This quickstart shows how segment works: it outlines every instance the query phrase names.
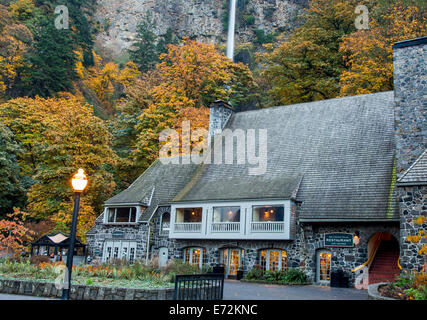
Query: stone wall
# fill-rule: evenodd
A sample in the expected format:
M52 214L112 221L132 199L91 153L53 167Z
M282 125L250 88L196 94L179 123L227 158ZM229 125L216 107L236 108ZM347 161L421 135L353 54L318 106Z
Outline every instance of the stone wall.
M151 15L156 27L153 31L156 35L163 35L170 29L179 37L185 37L195 38L201 41L225 44L227 31L223 22L228 13L228 0L186 0L164 1L140 0L98 0L98 7L95 17L104 30L97 37L97 44L111 52L113 56L117 56L125 52L133 42L136 34L137 26L145 16L148 11ZM237 17L236 42L245 42L255 37L254 29L263 29L267 34L275 31L292 29L296 24L297 15L309 0L238 0L238 13L243 12ZM244 21L243 17L253 16L253 23L249 24Z
M404 270L412 271L414 269L419 271L426 262L426 255L420 255L419 252L423 244L427 244L427 239L423 238L417 243L413 243L407 240L407 236L417 236L419 231L427 231L427 224L415 224L413 220L422 215L427 216L427 186L413 186L399 187L398 190L399 194L400 216L400 231L400 248L401 246L400 264Z
M396 161L397 177L410 167L427 147L426 131L427 115L427 70L426 66L427 52L427 39L425 39L424 44L417 44L417 42L406 42L410 46L399 47L398 44L394 46L394 89L396 106L395 111Z
M138 289L103 287L99 286L71 285L70 298L72 300L173 300L174 290L170 288L160 289ZM54 283L23 280L0 279L0 293L26 295L54 298L60 298L62 295L62 289L57 289Z

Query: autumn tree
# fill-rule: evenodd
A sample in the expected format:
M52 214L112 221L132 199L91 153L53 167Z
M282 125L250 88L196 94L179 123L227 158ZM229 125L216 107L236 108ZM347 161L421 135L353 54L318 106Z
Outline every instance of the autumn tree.
M84 168L90 181L82 201L82 211L79 227L79 235L83 235L93 224L95 218L102 210L102 203L111 196L115 186L113 179L112 168L115 164L115 155L111 148L111 137L104 122L95 116L91 107L71 96L46 99L40 98L22 98L11 100L0 106L0 119L14 134L15 138L24 149L23 155L17 159L24 173L31 173L34 183L28 191L28 201L27 210L31 218L40 219L52 218L62 232L69 224L72 211L73 195L70 179L79 167Z
M19 256L21 252L26 250L28 242L32 239L31 237L33 233L25 226L24 221L26 220L27 214L23 212L18 209L14 208L12 213L8 214L6 218L0 220L0 252L4 252L11 253L15 255L15 257Z
M137 142L133 151L133 155L141 168L146 168L158 155L159 147L159 134L162 130L170 128L180 130L182 121L191 120L191 128L207 128L209 115L208 106L218 99L227 101L234 105L250 100L252 91L257 87L248 67L240 63L236 64L218 52L214 45L186 39L181 45L170 45L168 52L160 57L160 62L156 67L154 74L155 82L148 91L143 91L146 96L146 107L138 117L138 121L135 127L138 132Z
M15 23L11 15L5 6L0 5L0 101L3 100L9 96L13 96L17 94L16 85L20 79L20 70L24 67L25 63L24 55L32 42L32 35L29 29L24 25L19 23Z
M266 68L263 75L271 87L269 91L272 96L272 101L265 101L270 105L300 103L337 97L340 91L339 77L346 66L343 59L344 53L338 49L342 38L355 30L355 9L357 5L366 4L368 1L354 0L311 0L308 8L301 18L304 22L301 27L297 28L290 35L283 33L277 45L272 44L264 45L268 52L260 57Z
M345 56L347 62L348 68L342 72L340 80L341 89L340 94L344 96L371 93L383 91L393 90L393 52L392 45L399 41L425 36L427 33L427 8L414 5L405 5L406 1L401 0L386 8L385 12L377 11L377 15L372 15L370 21L368 30L360 30L344 37L341 45L340 50Z

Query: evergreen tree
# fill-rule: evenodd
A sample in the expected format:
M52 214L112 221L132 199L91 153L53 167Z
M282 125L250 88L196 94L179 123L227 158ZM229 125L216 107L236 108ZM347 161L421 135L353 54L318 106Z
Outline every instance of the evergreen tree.
M72 35L70 30L60 30L56 29L53 23L54 19L44 18L39 23L34 39L34 47L28 58L27 56L29 67L25 72L26 76L24 79L25 95L32 96L38 95L43 97L47 97L51 96L55 93L63 91L72 91L73 87L73 81L78 78L75 69L75 65L77 57L74 51Z
M151 16L147 13L146 17L141 22L138 26L137 29L136 41L133 44L132 48L128 50L131 59L138 67L140 71L144 72L153 68L158 61L159 54L156 46L157 38L153 32L154 28L154 23L151 18Z
M0 121L0 218L4 217L4 215L13 211L13 207L23 207L25 203L25 177L22 176L17 160L18 156L22 151L18 143L15 141L13 133Z

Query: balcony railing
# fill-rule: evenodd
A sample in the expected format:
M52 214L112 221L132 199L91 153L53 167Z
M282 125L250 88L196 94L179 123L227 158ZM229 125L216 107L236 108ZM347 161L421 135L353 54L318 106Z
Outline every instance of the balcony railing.
M196 232L201 232L202 224L203 223L187 223L183 222L185 223L175 223L174 228L174 232L181 232L185 233L189 232L193 232L198 233Z
M251 225L251 231L254 232L284 232L284 222L273 222L267 221L269 222L252 222Z
M228 233L229 232L240 232L240 222L215 222L211 224L211 232L214 233L218 232L219 233L224 232Z

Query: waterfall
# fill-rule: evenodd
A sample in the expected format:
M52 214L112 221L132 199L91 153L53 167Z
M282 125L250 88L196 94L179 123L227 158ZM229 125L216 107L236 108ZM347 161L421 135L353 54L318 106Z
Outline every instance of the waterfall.
M235 32L235 24L236 12L237 0L231 0L231 4L229 14L228 36L227 41L227 51L226 55L229 59L233 60L234 56L234 52Z

